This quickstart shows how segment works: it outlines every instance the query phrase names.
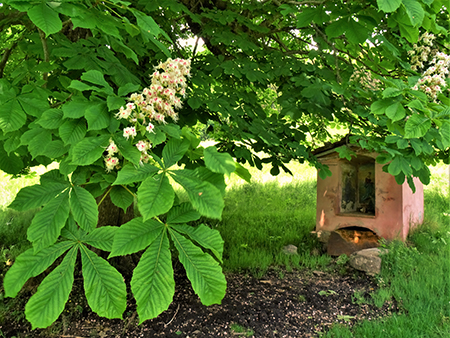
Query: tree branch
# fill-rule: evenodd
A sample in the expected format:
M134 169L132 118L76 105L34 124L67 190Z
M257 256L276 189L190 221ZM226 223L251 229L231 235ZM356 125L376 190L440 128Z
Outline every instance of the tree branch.
M4 53L0 62L0 78L3 78L3 75L4 69L11 54L13 50L14 49L15 49L18 43L16 40L10 48L6 48Z
M45 34L39 27L38 30L42 45L44 54L44 62L49 62L50 58L49 53L47 42L45 35ZM44 72L46 73L43 73L43 80L47 82L48 76L48 72ZM47 84L46 83L43 86L45 89Z

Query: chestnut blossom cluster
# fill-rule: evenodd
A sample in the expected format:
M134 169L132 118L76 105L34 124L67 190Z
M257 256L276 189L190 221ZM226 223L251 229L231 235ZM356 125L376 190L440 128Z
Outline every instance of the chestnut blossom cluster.
M106 169L107 173L114 169L120 169L119 162L119 158L117 157L120 153L118 148L114 141L110 138L108 147L106 149L107 154L104 159ZM136 147L141 153L140 159L141 163L148 163L150 157L148 152L151 148L150 142L146 140L141 140L136 143Z
M414 48L407 53L412 56L411 61L412 65L411 68L416 71L425 68L424 62L428 67L422 74L422 76L412 88L414 90L420 90L426 93L430 97L435 100L440 92L447 86L445 79L449 75L450 60L450 56L435 49L432 49L433 41L435 38L433 34L425 33L419 39L424 45L419 46L415 43Z
M134 93L130 95L128 103L120 108L118 113L114 116L118 119L124 119L130 121L130 126L123 129L123 137L133 140L140 132L143 136L146 131L153 134L155 127L154 122L162 123L166 123L166 116L170 117L173 121L177 121L178 116L175 110L182 107L180 96L184 97L187 85L185 80L190 74L190 60L178 59L170 59L156 66L154 71L151 76L151 85L140 93ZM107 154L104 159L106 168L108 172L115 168L119 169L119 160L116 155L119 151L113 140L110 140L110 144L106 149ZM151 143L146 140L140 140L134 145L141 153L140 163L148 163L150 157L148 152L151 148Z
M115 168L119 167L119 159L115 156L119 151L117 146L111 138L109 141L109 145L106 149L107 155L104 159L105 163L106 171L109 172Z
M171 58L155 67L155 70L151 76L152 79L150 87L143 89L142 93L132 93L129 99L130 101L125 107L121 107L115 117L119 119L128 119L131 123L142 122L142 125L147 125L147 130L152 133L154 126L150 121L155 121L161 123L166 123L166 117L169 116L175 121L179 118L174 110L182 107L180 96L184 96L187 89L186 79L190 74L190 60L178 59L172 60Z
M353 82L360 83L358 84L364 88L364 89L369 90L375 91L379 89L380 87L381 81L375 78L373 78L372 73L369 71L364 67L360 68L356 68L350 78L350 81Z

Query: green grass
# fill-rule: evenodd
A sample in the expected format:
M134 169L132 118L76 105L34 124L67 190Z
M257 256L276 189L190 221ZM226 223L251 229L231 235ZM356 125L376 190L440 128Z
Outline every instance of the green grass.
M233 322L230 326L230 329L232 333L232 335L238 335L246 337L250 337L253 336L254 332L252 329L244 327L241 325L234 323Z
M26 237L26 232L29 225L36 212L34 209L26 212L19 212L6 208L12 201L19 190L23 187L37 183L39 178L34 171L29 175L19 178L14 178L0 171L0 258L0 274L5 265L9 265L17 256L31 246Z
M225 242L224 257L224 270L234 272L249 271L258 276L263 275L269 267L274 265L283 266L289 269L303 267L325 268L330 263L330 257L313 254L320 246L316 239L309 233L315 229L316 205L316 170L308 165L290 163L289 167L295 176L283 173L276 177L269 175L270 165L264 166L262 172L251 167L252 179L251 185L232 176L228 181L228 187L225 199L225 207L221 221L216 223L216 227L220 232ZM282 252L282 248L289 244L297 245L299 255L288 256Z

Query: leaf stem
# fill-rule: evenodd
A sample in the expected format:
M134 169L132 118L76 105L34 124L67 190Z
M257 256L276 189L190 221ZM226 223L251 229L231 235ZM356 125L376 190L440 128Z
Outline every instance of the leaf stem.
M133 197L135 197L137 196L126 187L128 186L122 185L121 185L124 189L128 191Z
M108 194L109 194L113 187L111 185L109 189L105 194L104 194L102 198L97 205L97 207L99 207Z

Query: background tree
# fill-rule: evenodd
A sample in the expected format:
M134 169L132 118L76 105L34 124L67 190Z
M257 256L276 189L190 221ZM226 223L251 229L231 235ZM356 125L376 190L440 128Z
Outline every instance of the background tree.
M21 190L11 207L21 210L44 206L34 219L27 234L34 247L20 256L5 277L5 295L14 297L26 280L41 273L63 254L63 262L48 275L27 305L26 314L34 327L46 327L59 316L72 288L74 264L80 251L88 303L94 311L109 318L122 317L126 293L121 275L105 260L89 250L87 244L117 257L146 249L132 276L131 285L141 321L156 316L170 304L174 288L170 242L176 249L195 290L205 304L219 303L225 292L225 281L219 266L223 244L218 233L203 225L192 227L185 224L202 216L220 218L223 207L224 175L234 172L248 179L246 171L231 158L260 167L262 162L271 162L274 175L292 159L316 164L322 177L330 173L311 155L314 148L335 138L328 131L334 126L348 130L347 141L380 153L377 159L401 183L417 175L426 184L429 179L428 165L440 159L448 161L450 137L448 86L448 9L442 0L314 1L242 1L172 0L150 1L35 1L7 0L0 7L2 54L0 65L0 169L18 176L34 165L59 162L59 168L41 176L41 184ZM185 99L189 103L175 113L167 109L164 120L148 110L135 93L168 100L171 92L153 91L154 78L161 85L161 73L173 66L159 63L169 58L191 59L191 76ZM126 211L136 196L140 216L118 227L98 227L98 206L109 197L114 205ZM203 149L191 127L200 123L213 128L220 153L214 147ZM175 195L168 176L184 187L190 200L182 204ZM337 149L342 157L351 158L352 152L345 146ZM184 87L176 86L175 97L182 100ZM116 225L117 220L108 220L105 224ZM124 113L132 118L118 119ZM256 155L263 150L265 159ZM184 43L191 38L194 46Z

